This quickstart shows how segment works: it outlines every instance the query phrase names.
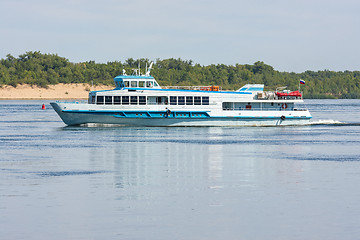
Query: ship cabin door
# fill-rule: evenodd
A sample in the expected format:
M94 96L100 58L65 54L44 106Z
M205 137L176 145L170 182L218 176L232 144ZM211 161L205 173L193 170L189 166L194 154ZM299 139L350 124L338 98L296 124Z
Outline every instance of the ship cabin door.
M159 104L161 104L161 97L157 97L156 99L156 103Z
M147 98L148 105L149 104L165 105L169 104L168 103L168 97L166 96L151 96Z

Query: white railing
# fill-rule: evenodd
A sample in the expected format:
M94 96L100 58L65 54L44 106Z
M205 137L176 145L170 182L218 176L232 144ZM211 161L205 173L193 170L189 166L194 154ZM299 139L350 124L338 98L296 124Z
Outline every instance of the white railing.
M218 90L216 91L222 91L222 87L220 86L162 86L162 89L174 89L191 90L197 90L210 91L211 87L218 87Z
M276 92L269 91L265 91L257 94L257 99L262 100L290 100L299 99L303 99L303 92L299 92L301 93L301 97L295 96L286 96L280 97L276 95Z
M58 100L54 102L59 103L69 103L80 104L84 104L89 102L86 100L81 100L77 101L71 100Z

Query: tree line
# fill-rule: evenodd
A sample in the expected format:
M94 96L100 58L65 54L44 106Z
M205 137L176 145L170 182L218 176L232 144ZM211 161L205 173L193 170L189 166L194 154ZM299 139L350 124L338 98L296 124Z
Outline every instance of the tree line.
M306 84L301 86L305 98L360 98L360 71L341 71L337 72L328 70L318 71L307 71L302 73L284 72L280 72L276 70L271 66L259 61L252 64L239 64L233 65L215 64L204 66L192 62L192 60L172 59L157 59L150 74L163 86L187 86L218 85L227 90L235 90L248 83L258 83L265 84L265 90L274 90L278 87L287 86L288 89L297 90L300 79L306 80ZM89 61L78 63L72 63L67 59L56 54L43 54L38 51L30 51L15 57L9 54L5 58L0 60L0 86L11 85L15 87L19 84L26 84L35 85L46 88L50 85L61 83L81 83L113 85L113 77L121 74L124 68L129 75L140 66L144 74L145 67L150 65L150 60L142 58L138 59L129 58L123 62L117 61L102 63L95 63L95 61Z

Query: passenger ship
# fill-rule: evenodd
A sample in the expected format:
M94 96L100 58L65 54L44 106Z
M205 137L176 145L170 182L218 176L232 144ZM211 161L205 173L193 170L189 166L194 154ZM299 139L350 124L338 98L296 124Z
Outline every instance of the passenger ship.
M50 103L66 125L77 125L90 123L111 124L118 124L128 126L267 126L286 125L307 124L312 116L303 104L302 94L298 91L291 92L286 90L265 93L263 84L248 84L235 91L221 91L217 86L195 87L191 89L172 88L162 88L150 74L151 65L145 75L140 75L139 71L132 75L126 75L124 69L122 75L115 77L115 90L93 91L89 93L88 102L64 102L58 101Z

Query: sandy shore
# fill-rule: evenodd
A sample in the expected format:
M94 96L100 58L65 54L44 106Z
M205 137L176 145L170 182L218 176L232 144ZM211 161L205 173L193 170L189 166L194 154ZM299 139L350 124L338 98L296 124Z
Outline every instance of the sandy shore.
M36 86L32 86L26 84L22 85L19 85L15 88L11 86L6 86L0 87L0 100L11 99L55 99L53 100L60 99L87 99L89 91L93 91L113 89L113 86L109 86L101 85L92 87L88 84L65 84L49 85L49 88L40 88Z

